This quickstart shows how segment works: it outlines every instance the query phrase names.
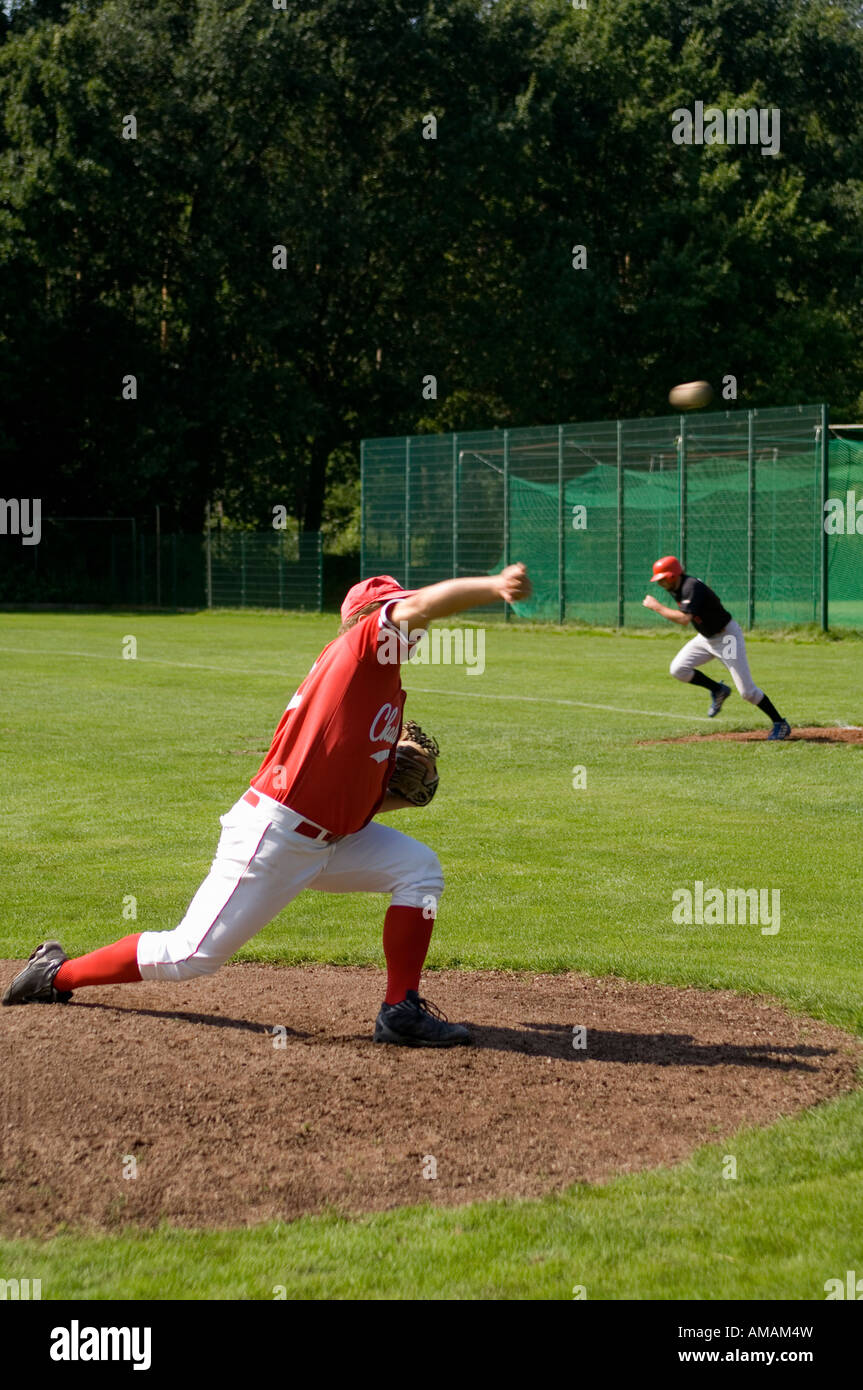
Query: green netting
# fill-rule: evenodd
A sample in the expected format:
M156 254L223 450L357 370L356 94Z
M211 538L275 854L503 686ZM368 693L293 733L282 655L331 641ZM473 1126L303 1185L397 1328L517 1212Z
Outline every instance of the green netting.
M863 625L863 514L863 445L839 440L830 442L830 499L833 504L827 512L829 620L831 624L856 626Z
M653 626L656 622L642 604L655 558L668 552L680 556L688 570L715 587L744 626L820 621L822 612L822 406L762 411L726 411L706 415L370 441L363 445L363 576L386 570L413 587L448 576L494 572L511 560L525 561L535 588L530 602L517 606L518 616L539 621L580 620L603 625ZM830 621L863 627L863 571L856 560L857 532L827 536ZM860 496L863 534L863 445L830 441L828 493Z

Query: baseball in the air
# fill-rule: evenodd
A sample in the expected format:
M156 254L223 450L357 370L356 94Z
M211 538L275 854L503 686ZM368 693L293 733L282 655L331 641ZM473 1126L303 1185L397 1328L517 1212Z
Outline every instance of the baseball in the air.
M707 381L695 381L674 386L669 393L669 402L675 409L683 411L702 408L708 405L713 399L713 389Z

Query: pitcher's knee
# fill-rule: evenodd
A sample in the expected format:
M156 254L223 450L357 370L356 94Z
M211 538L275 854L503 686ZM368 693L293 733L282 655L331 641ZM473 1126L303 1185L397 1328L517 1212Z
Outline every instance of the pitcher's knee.
M757 706L763 697L763 691L753 685L749 685L739 690L739 693L744 700Z
M427 846L423 845L421 860L417 862L416 872L424 889L440 896L444 888L444 880L442 868L438 855Z
M193 978L209 976L217 973L229 958L218 955L194 954L184 961L179 963L186 971L184 978Z
M436 915L437 906L444 889L444 880L441 865L437 854L427 846L418 843L405 868L400 882L394 887L391 900L394 905L421 907L432 916Z
M194 950L190 951L190 943L187 937L177 937L174 932L143 933L138 946L138 964L142 979L167 980L177 982L215 974L229 957L218 951L211 952Z
M677 655L670 664L669 669L670 674L677 679L685 683L691 682L692 676L692 671L686 662Z
M215 974L226 961L218 957L193 955L185 959L177 961L159 961L148 967L140 966L142 978L152 978L180 982L203 977Z

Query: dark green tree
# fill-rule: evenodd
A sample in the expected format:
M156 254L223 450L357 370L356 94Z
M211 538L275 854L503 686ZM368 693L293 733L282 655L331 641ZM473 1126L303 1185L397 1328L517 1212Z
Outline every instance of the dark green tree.
M362 436L664 413L668 386L681 378L737 376L742 406L827 398L837 410L854 411L860 394L863 35L852 0L614 0L576 10L552 0L328 1L280 10L248 0L109 0L84 6L31 0L6 11L0 34L0 454L5 472L26 479L54 511L147 515L158 502L179 527L198 529L207 499L222 498L233 519L260 526L281 502L310 530L320 526L330 488L343 514ZM766 158L756 146L678 146L671 141L671 112L695 103L781 108L781 152ZM122 400L124 377L137 378L137 400ZM587 268L573 269L572 246L586 247ZM422 382L435 376L438 399L424 399Z

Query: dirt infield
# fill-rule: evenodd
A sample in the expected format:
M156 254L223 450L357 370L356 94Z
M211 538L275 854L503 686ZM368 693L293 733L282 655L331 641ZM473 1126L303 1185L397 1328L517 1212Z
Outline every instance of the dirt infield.
M70 1005L0 1009L0 1230L4 1235L49 1234L62 1226L114 1230L123 1225L236 1226L336 1207L346 1214L419 1202L449 1205L499 1196L526 1197L686 1158L699 1144L729 1136L741 1125L764 1125L854 1087L863 1043L833 1026L790 1015L774 1002L729 993L637 985L611 979L452 971L428 974L423 989L452 1018L471 1022L476 1045L446 1052L374 1046L369 1034L381 997L382 973L374 969L232 965L210 978L184 985L146 983L82 991ZM573 1027L586 1026L586 1050L573 1048ZM1 963L0 989L18 967Z
M807 726L794 728L785 743L799 741L823 743L863 745L863 728L853 727L836 727ZM733 732L718 732L707 734L695 733L660 739L638 740L640 745L712 742L764 742L770 729Z

